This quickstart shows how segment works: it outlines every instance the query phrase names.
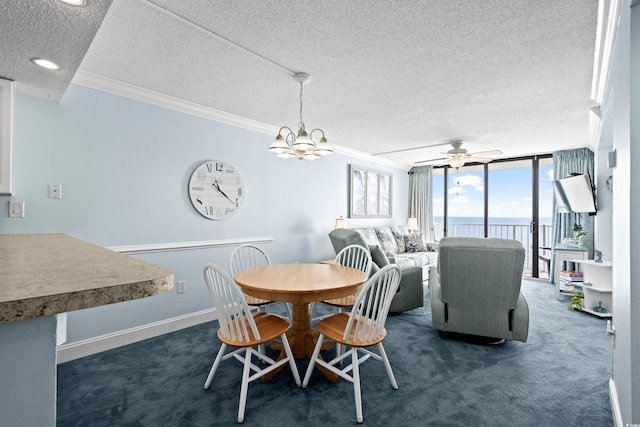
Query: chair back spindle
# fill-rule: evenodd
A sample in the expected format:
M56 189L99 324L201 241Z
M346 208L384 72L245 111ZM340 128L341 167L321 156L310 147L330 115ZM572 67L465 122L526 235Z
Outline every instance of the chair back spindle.
M383 334L386 321L392 299L397 291L399 285L401 274L399 267L393 263L384 267L368 280L358 294L347 323L343 336L345 340L352 334L355 342L369 342L375 340Z
M358 269L366 273L367 277L369 276L372 266L372 262L370 252L365 248L359 245L351 245L342 249L336 256L334 262L335 265L339 265L346 266Z
M225 338L240 342L247 342L251 341L251 333L256 339L260 339L259 332L244 296L240 289L226 272L220 267L214 264L206 264L204 272L206 283L215 305L221 332Z
M270 258L264 250L257 246L249 244L238 246L232 253L229 260L229 270L232 277L240 272L248 269L261 267L271 264Z

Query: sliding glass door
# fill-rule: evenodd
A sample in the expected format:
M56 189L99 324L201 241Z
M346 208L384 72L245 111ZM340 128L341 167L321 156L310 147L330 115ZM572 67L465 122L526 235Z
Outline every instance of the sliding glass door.
M551 217L553 199L552 184L552 159L550 155L496 161L486 164L470 164L458 169L446 167L434 169L433 188L434 230L436 239L446 236L490 237L513 239L521 242L526 251L524 276L547 278L550 263Z

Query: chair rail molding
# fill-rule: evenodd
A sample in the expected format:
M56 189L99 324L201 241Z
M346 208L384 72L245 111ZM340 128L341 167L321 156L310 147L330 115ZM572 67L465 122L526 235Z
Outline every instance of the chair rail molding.
M120 246L116 246L108 247L108 249L124 254L133 254L152 253L176 251L205 249L208 248L232 246L240 245L250 243L269 243L273 242L274 238L269 236L263 237L252 237L228 239L210 240L187 242L180 242L136 245Z

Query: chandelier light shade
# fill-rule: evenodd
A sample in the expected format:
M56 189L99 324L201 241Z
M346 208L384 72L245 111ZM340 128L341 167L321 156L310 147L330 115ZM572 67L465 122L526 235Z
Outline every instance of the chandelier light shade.
M294 73L294 80L300 84L300 119L297 134L292 131L289 127L285 126L281 127L275 139L268 149L269 152L273 153L279 158L296 158L300 160L316 160L324 156L333 154L334 152L330 144L328 143L323 130L314 128L311 132L307 133L303 120L303 85L309 81L310 77L308 73ZM314 133L321 135L317 142L313 137Z

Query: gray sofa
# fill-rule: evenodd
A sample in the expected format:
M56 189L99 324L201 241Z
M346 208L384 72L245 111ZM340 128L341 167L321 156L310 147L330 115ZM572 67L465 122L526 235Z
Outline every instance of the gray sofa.
M393 313L401 312L423 306L424 302L424 296L422 270L421 266L409 265L404 266L400 266L402 275L399 287L392 301L389 311ZM337 253L345 247L353 244L357 244L366 248L371 252L373 264L370 275L375 274L379 269L390 263L390 261L379 246L368 245L361 234L352 229L340 229L332 230L329 234L330 239L334 248Z
M441 239L439 243L439 257L437 267L432 267L429 282L432 319L433 327L438 330L476 336L526 342L528 334L529 312L527 303L520 291L525 253L524 249L518 241L505 239L487 238L450 237Z
M391 263L395 263L401 267L418 266L422 268L422 272L423 280L427 280L429 276L429 267L437 265L438 253L438 243L430 242L423 242L419 235L415 234L411 234L407 231L406 226L393 226L362 228L354 228L353 230L361 234L367 245L380 247L389 259Z

